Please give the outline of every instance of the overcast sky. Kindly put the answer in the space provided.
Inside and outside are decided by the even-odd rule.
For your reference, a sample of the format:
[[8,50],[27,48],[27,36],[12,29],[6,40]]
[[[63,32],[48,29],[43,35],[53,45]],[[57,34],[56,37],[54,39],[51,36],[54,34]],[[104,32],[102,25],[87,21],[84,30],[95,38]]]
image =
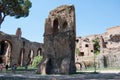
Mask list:
[[28,17],[24,18],[16,19],[13,17],[6,16],[5,20],[2,25],[1,31],[2,31],[9,34],[15,34],[18,27],[20,27],[22,31],[22,37],[23,37],[31,41],[42,42],[43,42],[44,26],[45,22],[45,18],[47,18],[49,14],[50,10],[54,9],[59,6],[61,5],[68,4],[72,4],[75,6],[76,18],[76,30],[77,36],[84,36],[93,34],[97,34],[104,33],[106,29],[107,28],[120,25],[120,0],[31,0],[32,4],[32,8],[30,9],[30,13]]

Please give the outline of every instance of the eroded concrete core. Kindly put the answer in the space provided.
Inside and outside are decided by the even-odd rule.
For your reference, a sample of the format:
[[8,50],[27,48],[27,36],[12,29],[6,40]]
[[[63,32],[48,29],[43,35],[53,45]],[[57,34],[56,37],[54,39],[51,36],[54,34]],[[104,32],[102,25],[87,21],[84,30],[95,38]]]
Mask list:
[[44,58],[41,63],[39,69],[40,69],[39,71],[43,74],[65,74],[74,73],[76,72],[75,63],[74,55],[75,49],[76,30],[75,19],[75,9],[73,5],[63,5],[59,7],[58,7],[50,12],[50,13],[47,19],[46,20],[45,25],[44,42],[44,49],[45,53]]

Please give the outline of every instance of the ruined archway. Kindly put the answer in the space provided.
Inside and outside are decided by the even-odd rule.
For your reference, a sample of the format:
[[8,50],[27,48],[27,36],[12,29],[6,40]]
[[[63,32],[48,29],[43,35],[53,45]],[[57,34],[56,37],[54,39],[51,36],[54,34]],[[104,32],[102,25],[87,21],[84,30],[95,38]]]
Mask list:
[[[44,54],[45,54],[43,58],[44,58],[40,65],[39,64],[40,71],[41,73],[45,73],[41,71],[44,71],[40,69],[43,69],[41,68],[40,67],[46,66],[46,74],[69,74],[74,73],[76,72],[75,63],[75,57],[74,59],[75,53],[74,55],[75,51],[75,41],[76,35],[75,31],[76,27],[75,22],[75,10],[73,5],[70,6],[64,5],[62,6],[61,6],[57,8],[56,9],[51,11],[50,14],[46,20],[45,25],[46,23],[45,27],[44,40]],[[45,58],[47,58],[48,61],[47,62]],[[69,23],[69,27],[67,27],[68,25]],[[62,29],[62,27],[64,28],[66,29]]]
[[86,68],[86,66],[84,62],[76,62],[75,65],[76,65],[76,69],[81,70]]
[[34,55],[34,51],[32,50],[30,50],[28,56],[28,61],[27,65],[31,65],[33,61]]
[[52,72],[53,67],[52,60],[50,57],[48,61],[47,60],[46,69],[46,74],[51,74]]
[[53,22],[53,32],[54,34],[58,32],[59,28],[59,23],[57,17]]
[[37,56],[39,56],[43,55],[42,52],[42,48],[39,48],[37,51]]
[[10,41],[8,40],[2,40],[0,43],[0,63],[3,63],[7,65],[10,65],[10,58],[12,51],[12,45]]
[[78,70],[82,70],[82,64],[77,62],[76,64],[75,62],[76,69]]
[[104,67],[107,67],[107,57],[105,56],[103,56],[103,61]]
[[62,29],[68,28],[67,27],[68,25],[66,20],[63,24]]
[[23,47],[20,51],[19,57],[18,60],[18,65],[22,66],[23,64],[24,57],[25,49]]

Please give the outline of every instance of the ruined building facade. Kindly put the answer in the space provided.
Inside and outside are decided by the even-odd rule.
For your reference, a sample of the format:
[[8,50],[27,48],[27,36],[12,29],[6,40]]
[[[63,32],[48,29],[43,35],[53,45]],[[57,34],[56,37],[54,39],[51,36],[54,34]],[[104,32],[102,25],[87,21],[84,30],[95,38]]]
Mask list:
[[92,36],[81,37],[77,37],[76,40],[76,51],[77,51],[75,55],[75,61],[76,67],[78,70],[87,68],[88,67],[92,67],[94,64],[94,49],[93,40],[99,37],[98,35],[90,35]]
[[50,13],[47,19],[46,20],[45,25],[44,42],[44,49],[45,49],[44,51],[45,55],[43,60],[40,66],[40,69],[41,73],[52,74],[65,74],[74,73],[76,72],[75,65],[74,57],[75,45],[76,32],[75,28],[76,30],[75,19],[75,10],[73,5],[64,5],[59,7],[58,7],[50,12]]
[[101,67],[105,66],[103,67],[110,67],[108,66],[113,67],[119,67],[120,65],[120,57],[119,59],[120,55],[120,26],[116,26],[114,27],[108,28],[107,30],[103,35],[103,40],[104,38],[103,42],[105,46],[101,47],[101,53],[98,58],[99,60],[99,62],[98,62],[100,66]]
[[[79,50],[79,54],[76,54],[75,59],[75,61],[78,68],[79,66],[79,68],[83,66],[86,67],[84,66],[91,65],[95,65],[93,64],[94,62],[94,47],[93,40],[97,39],[95,38],[99,39],[100,53],[97,57],[96,62],[98,67],[111,67],[120,66],[120,58],[119,60],[120,54],[120,26],[114,26],[116,27],[108,28],[105,33],[101,34],[93,35],[82,37],[77,37],[76,40],[76,48],[80,49]],[[88,60],[90,64],[87,63]]]
[[24,66],[32,64],[33,58],[38,55],[42,55],[43,53],[42,54],[43,49],[43,45],[42,43],[32,42],[26,39],[21,37],[21,33],[22,33],[20,28],[16,31],[16,35],[10,35],[5,33],[1,31],[0,32],[0,64],[3,63],[6,65],[12,66],[13,64],[17,64],[19,66]]

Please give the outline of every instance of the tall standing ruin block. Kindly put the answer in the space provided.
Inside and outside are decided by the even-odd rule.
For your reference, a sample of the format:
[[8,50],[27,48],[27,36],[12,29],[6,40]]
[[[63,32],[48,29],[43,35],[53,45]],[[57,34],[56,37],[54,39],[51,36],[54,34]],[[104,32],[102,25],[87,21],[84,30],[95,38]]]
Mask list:
[[[45,51],[44,54],[45,52],[44,58],[41,64],[41,73],[52,74],[67,74],[74,73],[76,72],[75,63],[74,55],[75,51],[75,45],[76,33],[75,16],[75,9],[73,5],[64,5],[59,7],[58,7],[50,12],[50,13],[47,19],[46,20],[45,25],[44,42],[44,47]],[[43,70],[43,66],[45,67]]]

